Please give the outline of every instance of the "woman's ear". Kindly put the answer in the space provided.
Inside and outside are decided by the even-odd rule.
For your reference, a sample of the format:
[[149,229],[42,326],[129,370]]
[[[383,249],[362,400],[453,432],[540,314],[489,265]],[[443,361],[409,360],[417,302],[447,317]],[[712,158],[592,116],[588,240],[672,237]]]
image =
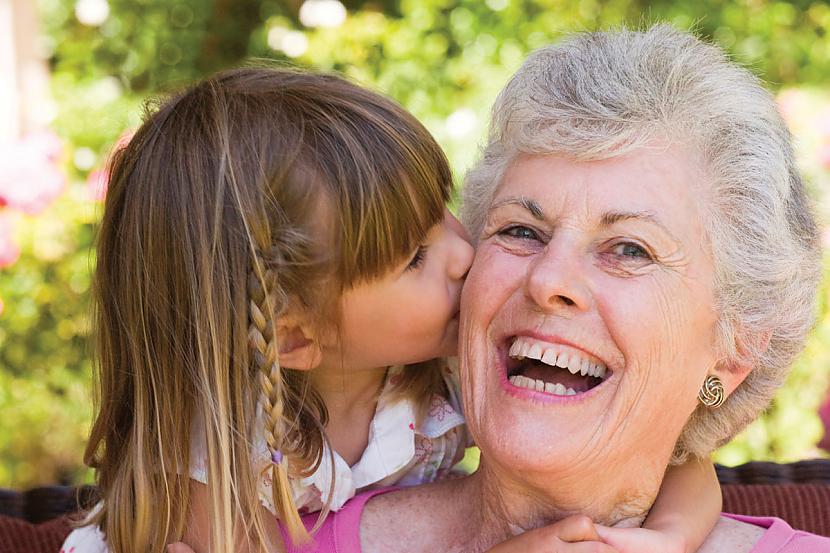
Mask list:
[[[717,364],[714,371],[723,383],[726,396],[730,396],[739,385],[745,380],[756,364],[757,356],[765,352],[770,342],[771,332],[763,332],[748,338],[744,337],[737,341],[736,349],[738,354],[737,359],[729,361],[724,360]],[[754,343],[748,344],[748,339]]]
[[279,362],[281,367],[297,370],[308,370],[316,368],[322,360],[322,350],[319,342],[312,330],[311,326],[301,319],[290,314],[278,317],[277,326],[277,338],[279,345]]

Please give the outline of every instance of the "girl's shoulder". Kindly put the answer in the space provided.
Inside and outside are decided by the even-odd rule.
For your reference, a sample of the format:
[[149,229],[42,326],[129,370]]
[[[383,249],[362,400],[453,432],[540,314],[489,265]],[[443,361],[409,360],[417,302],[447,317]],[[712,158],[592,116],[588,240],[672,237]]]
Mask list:
[[73,530],[67,537],[60,550],[60,553],[109,553],[109,551],[103,534],[97,526],[84,526]]

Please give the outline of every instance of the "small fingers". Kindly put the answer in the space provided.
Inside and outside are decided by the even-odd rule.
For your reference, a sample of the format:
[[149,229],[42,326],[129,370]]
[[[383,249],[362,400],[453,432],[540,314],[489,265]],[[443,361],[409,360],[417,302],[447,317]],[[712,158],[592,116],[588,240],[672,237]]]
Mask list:
[[551,549],[551,553],[619,553],[617,549],[605,543],[591,541],[593,542],[566,543],[561,545],[559,549]]
[[531,530],[504,542],[490,550],[489,553],[619,553],[613,546],[601,542],[594,523],[589,517],[582,515],[575,515],[541,528]]
[[552,533],[564,542],[601,541],[594,522],[588,516],[582,515],[572,515],[556,523],[538,530],[542,531],[546,530]]
[[545,542],[535,539],[531,541],[522,541],[514,538],[491,549],[486,553],[620,553],[617,549],[605,543],[593,541],[587,542],[564,542],[557,538]]
[[187,545],[181,542],[177,542],[172,544],[167,545],[166,552],[169,553],[195,553],[194,550]]

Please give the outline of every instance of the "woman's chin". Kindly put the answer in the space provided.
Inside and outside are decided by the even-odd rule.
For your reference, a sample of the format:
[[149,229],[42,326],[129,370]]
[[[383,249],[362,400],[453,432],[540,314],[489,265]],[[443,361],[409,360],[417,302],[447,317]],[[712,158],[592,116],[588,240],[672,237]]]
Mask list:
[[618,442],[611,431],[614,413],[618,412],[615,395],[620,375],[612,375],[606,380],[592,387],[572,393],[531,388],[527,383],[516,384],[505,377],[497,384],[490,382],[479,396],[483,401],[469,415],[468,421],[476,440],[494,461],[502,465],[529,472],[550,473],[570,472],[576,464],[595,464],[590,470],[603,470],[602,459],[613,459],[613,452],[604,450],[607,445]]

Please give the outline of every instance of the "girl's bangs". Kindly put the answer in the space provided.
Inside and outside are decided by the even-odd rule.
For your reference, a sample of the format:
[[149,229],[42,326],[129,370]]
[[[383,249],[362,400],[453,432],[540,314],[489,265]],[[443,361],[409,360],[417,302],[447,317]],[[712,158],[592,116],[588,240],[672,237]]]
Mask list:
[[350,155],[354,172],[348,171],[345,176],[350,182],[341,182],[339,198],[334,210],[339,212],[340,228],[332,229],[340,243],[340,279],[344,288],[381,277],[408,260],[424,240],[431,228],[443,220],[445,207],[451,196],[453,183],[450,169],[443,152],[423,127],[413,136],[386,136],[370,145],[361,145],[362,154]]

